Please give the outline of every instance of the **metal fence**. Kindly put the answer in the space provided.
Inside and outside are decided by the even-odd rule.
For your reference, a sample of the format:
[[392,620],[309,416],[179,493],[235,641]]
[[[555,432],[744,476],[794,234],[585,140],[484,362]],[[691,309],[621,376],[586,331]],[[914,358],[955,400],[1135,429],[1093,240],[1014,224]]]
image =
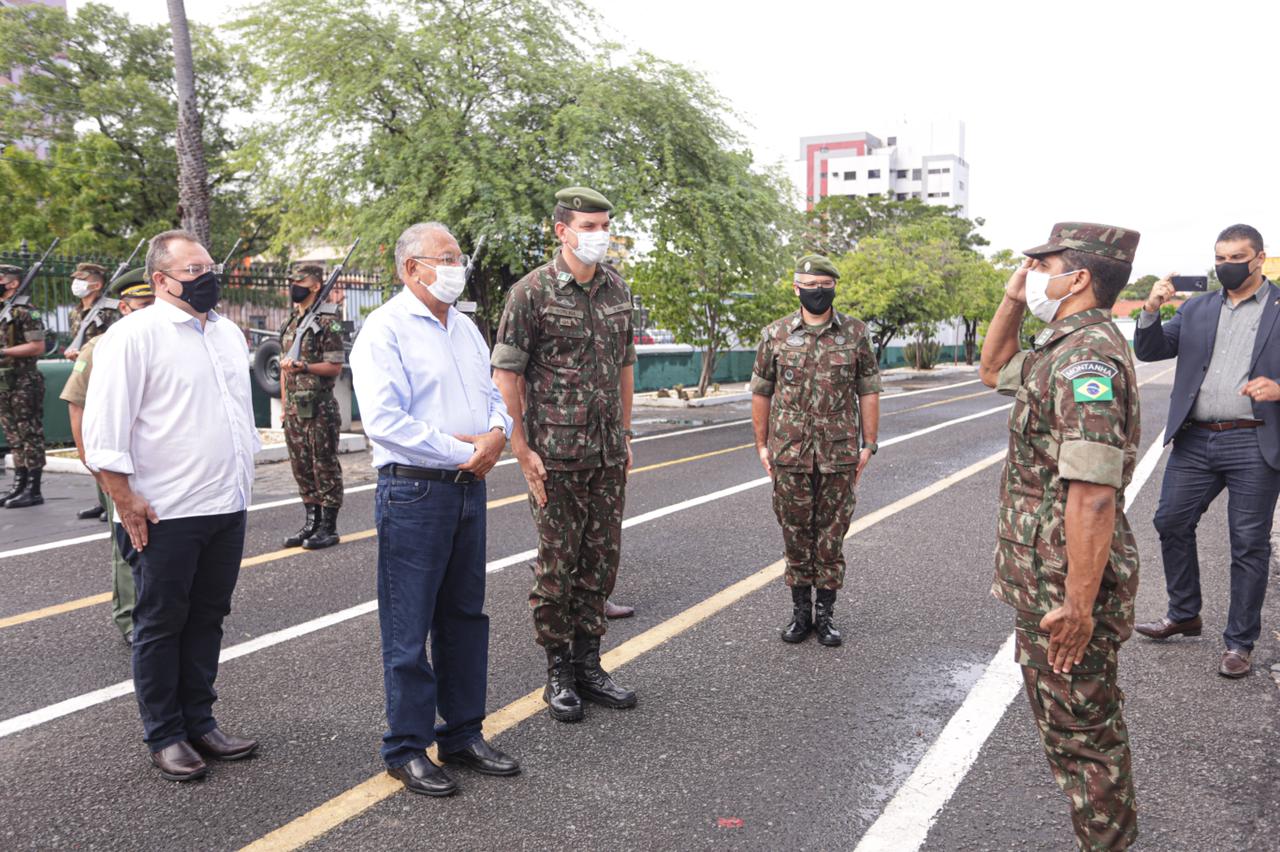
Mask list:
[[[245,260],[234,264],[228,269],[217,311],[241,327],[253,343],[263,335],[254,332],[275,332],[281,327],[291,308],[289,300],[289,265],[254,263]],[[29,292],[33,306],[38,310],[56,345],[52,350],[59,355],[70,339],[70,311],[77,301],[70,288],[72,274],[79,263],[94,262],[112,271],[124,258],[99,255],[56,255],[49,258],[33,282]],[[344,317],[358,330],[365,316],[384,301],[386,276],[351,269],[340,276],[339,283],[345,294]],[[26,269],[40,257],[41,251],[24,245],[16,250],[0,250],[0,264],[12,264]]]

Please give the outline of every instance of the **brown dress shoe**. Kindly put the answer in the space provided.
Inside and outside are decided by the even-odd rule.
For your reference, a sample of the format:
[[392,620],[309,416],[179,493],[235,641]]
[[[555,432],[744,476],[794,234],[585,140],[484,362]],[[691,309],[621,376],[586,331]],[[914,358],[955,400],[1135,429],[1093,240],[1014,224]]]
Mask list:
[[150,755],[151,761],[165,780],[181,782],[191,781],[200,778],[206,774],[207,766],[189,743],[180,741]]
[[217,728],[191,742],[200,753],[212,758],[226,761],[242,759],[254,753],[259,745],[257,741],[226,734],[218,728]]
[[634,608],[627,606],[617,605],[606,599],[605,610],[606,619],[619,619],[632,617],[634,614]]
[[1225,677],[1236,679],[1244,677],[1251,672],[1250,653],[1239,649],[1228,649],[1223,655],[1220,663],[1219,674]]
[[1200,636],[1202,631],[1202,621],[1198,615],[1186,621],[1175,622],[1166,617],[1160,619],[1156,621],[1135,624],[1135,631],[1152,639],[1163,640],[1179,634],[1191,637]]

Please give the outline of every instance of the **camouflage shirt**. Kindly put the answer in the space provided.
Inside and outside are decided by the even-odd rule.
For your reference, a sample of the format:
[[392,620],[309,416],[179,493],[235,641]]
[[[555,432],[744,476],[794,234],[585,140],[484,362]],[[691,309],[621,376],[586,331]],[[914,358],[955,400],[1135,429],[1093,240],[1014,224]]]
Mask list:
[[1124,493],[1136,465],[1140,423],[1139,393],[1130,348],[1105,309],[1093,309],[1053,322],[1035,340],[1035,349],[1018,353],[1000,372],[997,388],[1002,394],[1017,396],[1009,418],[1010,442],[1001,482],[994,596],[1022,611],[1041,615],[1064,604],[1067,568],[1065,518],[1069,481],[1090,482],[1117,488],[1115,533],[1093,611],[1095,631],[1123,640],[1131,634],[1138,577],[1138,556],[1135,541],[1123,511]]
[[[94,324],[86,329],[82,346],[90,340],[104,333],[121,315],[118,309],[104,307],[98,314]],[[70,324],[70,340],[74,340],[81,324],[93,309],[92,305],[87,309],[78,304],[71,309],[69,316]]]
[[602,263],[589,283],[578,285],[558,252],[553,261],[529,273],[512,287],[505,305],[491,359],[492,366],[522,375],[527,382],[523,426],[529,443],[549,470],[577,470],[625,463],[627,452],[624,440],[620,388],[622,368],[635,363],[631,293],[616,271]]
[[[39,317],[26,306],[15,306],[11,314],[10,321],[0,325],[0,345],[7,347],[14,346],[29,342],[43,342],[45,338],[45,327]],[[9,357],[0,358],[0,367],[17,369],[26,371],[35,370],[39,356],[29,357]]]
[[[309,363],[332,363],[341,364],[345,362],[344,329],[342,322],[333,316],[323,315],[317,318],[320,331],[307,331],[300,349],[300,360]],[[337,378],[320,376],[313,373],[284,373],[286,392],[313,390],[332,391]],[[301,314],[295,311],[286,320],[280,330],[281,353],[287,353],[293,344]]]
[[769,451],[776,466],[830,472],[857,464],[860,450],[858,396],[881,392],[882,386],[878,366],[864,322],[833,311],[832,320],[822,327],[805,326],[800,310],[765,327],[757,352],[750,388],[754,394],[770,397]]

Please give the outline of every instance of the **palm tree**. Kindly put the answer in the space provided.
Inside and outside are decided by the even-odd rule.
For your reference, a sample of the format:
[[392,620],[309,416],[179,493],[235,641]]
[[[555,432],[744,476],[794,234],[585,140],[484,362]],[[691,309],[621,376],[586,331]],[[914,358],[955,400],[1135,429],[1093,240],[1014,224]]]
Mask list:
[[179,208],[182,227],[196,235],[207,248],[210,241],[209,189],[202,134],[202,122],[196,100],[191,42],[183,0],[167,0],[172,32],[178,100],[177,149],[179,168]]

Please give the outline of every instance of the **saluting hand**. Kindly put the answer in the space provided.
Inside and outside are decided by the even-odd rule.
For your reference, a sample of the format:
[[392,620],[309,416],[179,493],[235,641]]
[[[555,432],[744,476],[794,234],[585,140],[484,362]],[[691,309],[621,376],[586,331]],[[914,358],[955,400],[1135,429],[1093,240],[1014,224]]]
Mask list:
[[147,523],[158,523],[159,519],[147,500],[140,495],[132,492],[122,499],[113,500],[120,522],[124,527],[135,549],[139,551],[144,550],[148,542],[148,532]]
[[524,451],[516,454],[517,460],[526,479],[530,492],[534,497],[539,507],[545,507],[547,500],[545,482],[547,474],[544,464],[538,454],[531,449],[526,447]]
[[1005,293],[1008,298],[1016,302],[1025,304],[1026,300],[1025,290],[1027,273],[1033,264],[1033,260],[1028,258],[1012,273],[1006,284]]
[[1047,613],[1040,621],[1040,628],[1049,632],[1049,640],[1048,661],[1056,673],[1069,675],[1072,667],[1082,661],[1094,630],[1094,621],[1091,613],[1062,606]]
[[1270,378],[1258,377],[1248,382],[1241,390],[1241,395],[1249,396],[1254,402],[1275,402],[1280,401],[1280,384]]

